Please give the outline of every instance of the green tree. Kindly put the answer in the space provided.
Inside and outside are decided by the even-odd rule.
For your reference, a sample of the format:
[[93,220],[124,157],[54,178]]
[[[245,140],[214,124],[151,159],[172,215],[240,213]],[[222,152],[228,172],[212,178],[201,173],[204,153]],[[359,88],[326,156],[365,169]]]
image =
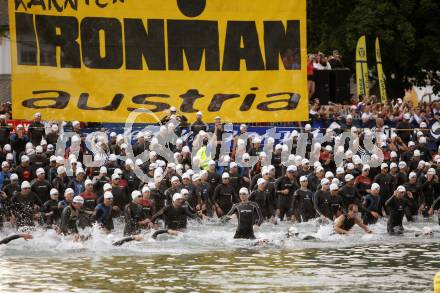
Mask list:
[[370,68],[375,66],[374,42],[377,35],[380,39],[384,71],[387,76],[387,85],[392,97],[402,96],[404,87],[408,85],[408,79],[415,79],[414,84],[425,86],[428,78],[434,86],[434,90],[438,92],[440,87],[440,2],[436,0],[363,0],[348,1],[344,0],[308,0],[308,43],[309,51],[323,51],[328,53],[334,49],[338,49],[344,57],[344,63],[350,68],[354,69],[355,50],[358,38],[365,34],[367,38],[367,45]]

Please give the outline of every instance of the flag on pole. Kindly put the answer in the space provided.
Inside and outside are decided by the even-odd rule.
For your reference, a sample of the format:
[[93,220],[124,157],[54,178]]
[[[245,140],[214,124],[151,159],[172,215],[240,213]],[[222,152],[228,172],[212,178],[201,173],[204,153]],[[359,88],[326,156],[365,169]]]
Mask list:
[[358,41],[356,49],[356,73],[357,95],[369,95],[369,89],[368,70],[366,44],[366,40],[365,36],[361,36]]
[[377,70],[379,85],[381,101],[383,103],[385,103],[387,99],[386,89],[385,80],[385,76],[383,72],[381,54],[379,42],[379,38],[377,36],[375,43],[376,58],[377,66]]

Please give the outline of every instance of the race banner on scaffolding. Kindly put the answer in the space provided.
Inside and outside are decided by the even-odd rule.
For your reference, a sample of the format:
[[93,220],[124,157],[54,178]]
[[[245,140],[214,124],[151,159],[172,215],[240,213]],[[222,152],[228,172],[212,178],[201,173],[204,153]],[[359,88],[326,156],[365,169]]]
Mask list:
[[[12,86],[13,116],[18,119],[30,118],[36,112],[41,112],[45,120],[75,120],[95,122],[123,122],[136,109],[148,109],[161,118],[172,105],[183,115],[194,121],[197,112],[202,110],[205,121],[211,122],[217,115],[230,122],[304,121],[308,119],[308,109],[306,61],[306,0],[264,2],[249,0],[232,1],[218,0],[167,1],[151,0],[140,1],[128,0],[100,1],[74,0],[19,0],[9,2],[12,67]],[[157,122],[151,117],[146,117],[141,122]]]

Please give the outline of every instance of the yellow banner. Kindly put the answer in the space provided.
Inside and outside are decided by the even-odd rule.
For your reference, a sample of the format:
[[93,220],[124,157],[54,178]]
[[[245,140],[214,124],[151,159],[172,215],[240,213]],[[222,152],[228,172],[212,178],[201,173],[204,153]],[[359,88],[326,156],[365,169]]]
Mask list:
[[385,103],[387,100],[386,87],[385,80],[385,76],[383,72],[381,54],[379,42],[379,38],[377,36],[375,43],[376,58],[377,66],[377,70],[379,85],[381,100],[382,103]]
[[[306,66],[306,0],[285,1],[275,0],[264,4],[260,1],[248,0],[233,1],[217,0],[168,1],[158,0],[112,0],[88,1],[84,0],[48,1],[21,0],[9,2],[10,27],[12,56],[12,82],[13,114],[16,119],[29,118],[36,112],[42,113],[44,119],[114,122],[124,122],[134,109],[146,108],[162,118],[171,106],[193,121],[197,112],[202,110],[205,121],[210,122],[218,115],[225,121],[240,122],[303,121],[308,119],[308,107]],[[144,117],[142,122],[157,122],[150,117]]]
[[356,73],[357,95],[369,95],[369,90],[368,67],[367,60],[366,41],[365,36],[361,36],[358,41],[356,49]]

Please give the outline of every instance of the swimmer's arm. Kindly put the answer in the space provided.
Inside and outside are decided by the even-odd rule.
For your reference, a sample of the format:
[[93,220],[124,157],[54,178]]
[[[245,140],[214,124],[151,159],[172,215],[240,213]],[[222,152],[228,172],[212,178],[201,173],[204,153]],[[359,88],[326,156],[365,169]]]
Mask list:
[[346,216],[342,215],[341,216],[337,218],[334,225],[334,229],[336,233],[341,234],[349,234],[349,231],[342,229],[341,227]]
[[144,238],[140,235],[134,235],[132,236],[126,237],[121,239],[117,241],[112,244],[114,246],[120,246],[125,243],[127,242],[136,241],[140,241]]
[[71,214],[71,210],[67,207],[63,210],[60,221],[60,229],[62,233],[67,234],[68,232],[68,228],[67,224]]
[[258,218],[257,223],[256,225],[259,226],[262,224],[263,220],[263,216],[261,210],[258,205],[255,205],[255,209],[257,213]]
[[167,207],[163,207],[163,208],[153,215],[150,220],[152,224],[153,223],[155,222],[157,218],[162,217],[160,216],[164,215],[166,208]]
[[0,244],[6,244],[12,241],[20,238],[19,234],[14,234],[16,235],[12,235],[1,240],[0,239]]
[[2,244],[6,244],[12,241],[17,239],[22,238],[26,240],[32,239],[32,235],[24,233],[20,233],[22,234],[15,234],[5,238],[1,240],[0,241],[0,245]]
[[255,193],[257,191],[253,190],[255,191],[252,191],[249,197],[249,201],[254,201]]
[[366,212],[371,213],[371,201],[369,197],[365,197],[364,201],[363,202],[362,207]]
[[[125,220],[126,222],[131,224],[135,224],[135,221],[131,215],[132,215],[132,213],[131,209],[129,205],[127,205],[124,210],[124,214]],[[139,222],[138,223],[139,225]]]
[[225,222],[229,221],[236,212],[237,212],[236,205],[234,204],[230,211],[225,215],[222,218],[221,216],[221,221],[224,222]]
[[372,232],[368,227],[367,225],[363,224],[362,220],[360,218],[356,217],[355,219],[355,223],[360,227],[367,233],[372,233]]
[[390,206],[394,205],[394,194],[385,202],[385,206],[388,207],[392,207]]
[[197,213],[193,213],[188,209],[190,208],[186,208],[185,211],[186,215],[191,218],[194,219],[198,218],[198,214]]
[[227,214],[227,215],[225,216],[230,218],[233,214],[237,212],[237,206],[234,204],[231,209]]
[[102,222],[101,221],[101,219],[103,215],[103,210],[98,206],[96,206],[95,209],[95,218],[98,223]]

